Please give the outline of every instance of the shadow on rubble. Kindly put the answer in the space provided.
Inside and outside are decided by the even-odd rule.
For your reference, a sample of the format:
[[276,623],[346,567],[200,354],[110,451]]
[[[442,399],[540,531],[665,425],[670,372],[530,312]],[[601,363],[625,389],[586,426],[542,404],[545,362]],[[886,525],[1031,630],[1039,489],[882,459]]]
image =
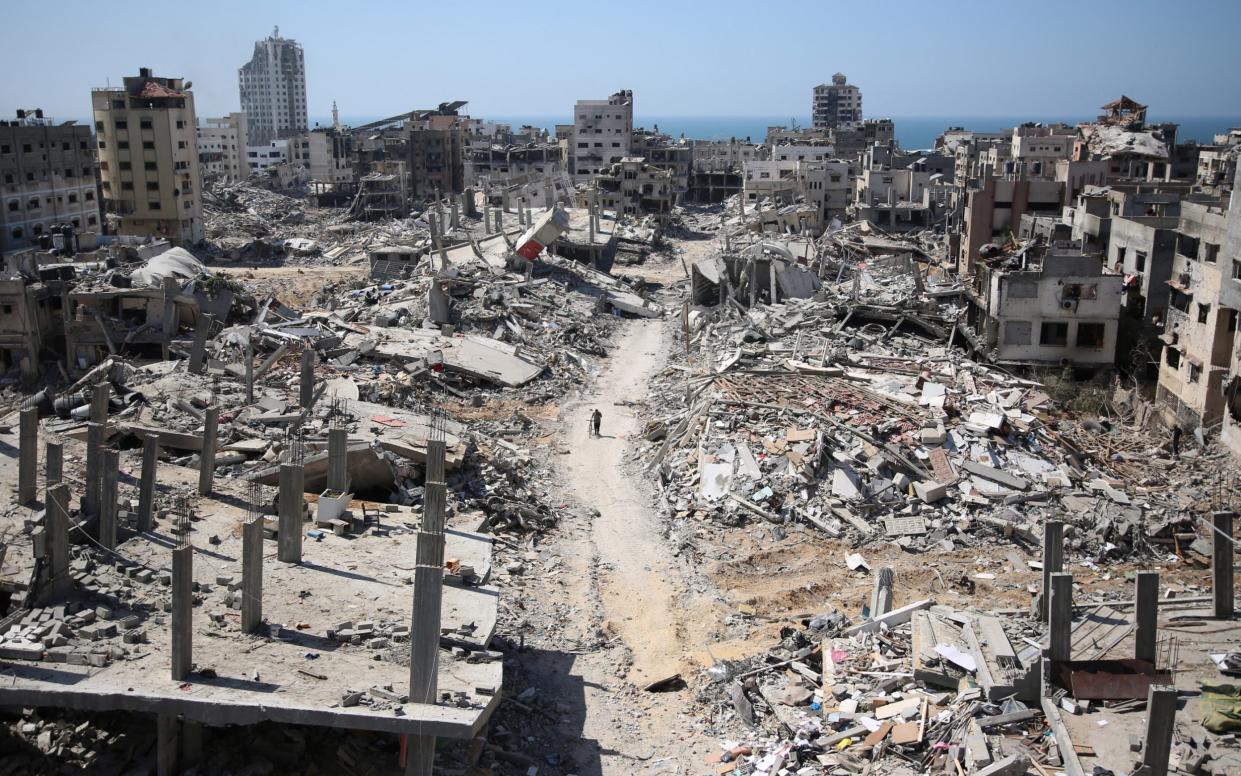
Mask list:
[[[178,541],[172,537],[154,530],[150,530],[142,534],[146,539],[165,548],[172,549],[177,546]],[[198,542],[194,542],[194,549],[195,553],[213,558],[225,562],[237,562],[237,558],[226,555],[209,550],[202,546],[202,541],[200,538]]]
[[489,750],[497,762],[503,765],[502,773],[524,773],[534,766],[543,774],[577,774],[581,776],[600,776],[604,772],[601,759],[602,754],[621,754],[602,750],[597,740],[583,737],[587,711],[586,687],[590,686],[574,668],[579,655],[539,649],[528,649],[509,653],[518,658],[521,667],[511,686],[506,689],[505,698],[492,721]]

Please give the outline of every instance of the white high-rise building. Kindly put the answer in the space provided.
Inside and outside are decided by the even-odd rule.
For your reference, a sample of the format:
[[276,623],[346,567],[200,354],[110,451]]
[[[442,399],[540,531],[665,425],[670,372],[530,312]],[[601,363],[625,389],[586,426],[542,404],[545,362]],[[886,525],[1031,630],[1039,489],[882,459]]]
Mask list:
[[585,182],[630,154],[633,126],[633,95],[631,90],[621,90],[604,100],[580,100],[576,102],[574,113],[574,130],[570,155],[575,182]]
[[858,87],[848,84],[846,76],[841,72],[832,76],[832,83],[815,86],[813,90],[812,115],[814,128],[827,128],[845,130],[855,130],[861,128],[863,120],[861,91]]
[[247,116],[248,142],[252,145],[265,145],[276,139],[287,138],[307,131],[308,127],[304,58],[302,47],[295,40],[281,38],[277,26],[271,36],[256,43],[252,59],[239,69],[240,108]]

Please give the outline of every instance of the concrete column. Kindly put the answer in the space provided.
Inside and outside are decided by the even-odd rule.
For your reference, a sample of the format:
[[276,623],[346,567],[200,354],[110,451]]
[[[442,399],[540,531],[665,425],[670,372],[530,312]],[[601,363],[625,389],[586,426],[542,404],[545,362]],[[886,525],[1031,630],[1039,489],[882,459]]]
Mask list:
[[104,424],[90,420],[87,425],[85,480],[85,487],[81,501],[82,511],[86,517],[91,518],[98,515],[100,486],[101,460],[104,432]]
[[37,496],[38,434],[38,411],[37,406],[21,409],[19,419],[19,463],[17,497],[18,503],[27,504],[34,502]]
[[[434,430],[427,444],[426,487],[423,520],[417,535],[414,586],[413,621],[411,631],[410,702],[435,704],[438,693],[438,664],[442,601],[446,491],[444,479],[445,441]],[[430,774],[434,752],[434,737],[410,736],[407,757],[406,774]]]
[[181,681],[188,677],[192,664],[192,586],[193,582],[192,559],[193,550],[188,541],[188,537],[182,536],[181,543],[172,552],[172,591],[171,632],[171,678],[175,681]]
[[57,484],[47,489],[45,501],[46,505],[46,543],[48,562],[48,584],[46,593],[47,599],[56,599],[66,594],[71,586],[69,571],[69,488],[63,484]]
[[205,315],[196,330],[192,344],[188,368],[191,373],[198,373],[202,371],[204,364],[206,343],[214,324],[215,318],[211,315]]
[[59,442],[47,441],[45,447],[45,480],[48,485],[62,481],[63,476],[63,444]]
[[348,433],[346,428],[330,428],[328,439],[328,460],[327,489],[343,493],[348,491],[349,486],[348,477]]
[[880,568],[875,578],[870,607],[870,615],[872,619],[880,617],[891,610],[894,596],[894,577],[892,568],[885,566]]
[[1049,627],[1050,633],[1049,652],[1051,661],[1066,661],[1071,659],[1073,584],[1073,575],[1069,573],[1059,572],[1051,575],[1051,592],[1049,604]]
[[1157,656],[1159,571],[1139,571],[1136,575],[1135,613],[1136,627],[1135,659],[1148,661],[1154,663]]
[[433,773],[434,753],[436,740],[434,736],[419,736],[410,734],[407,738],[406,766],[405,771],[406,776],[429,776]]
[[109,412],[110,394],[110,383],[103,381],[94,384],[92,388],[90,420],[97,423],[106,424]]
[[263,573],[263,519],[261,515],[243,524],[242,573],[242,594],[241,625],[243,632],[252,633],[259,627],[262,621]]
[[164,361],[170,357],[169,349],[172,338],[178,328],[177,313],[175,302],[176,297],[180,290],[177,278],[165,277],[163,285],[163,326],[162,330],[163,338],[162,348]]
[[314,370],[316,355],[314,348],[308,347],[301,353],[300,368],[299,400],[301,409],[307,409],[313,404],[314,382]]
[[488,206],[484,206],[483,214],[484,226],[484,233],[490,234],[491,230],[491,208]]
[[157,743],[156,772],[157,776],[175,776],[180,772],[179,764],[180,737],[179,732],[180,724],[176,718],[162,714],[157,716]]
[[510,197],[509,192],[507,187],[503,187],[501,192],[502,196],[502,212],[508,212],[510,205]]
[[246,398],[247,404],[254,404],[254,357],[253,344],[250,338],[247,338],[245,353],[245,376]]
[[300,563],[302,554],[302,540],[304,497],[304,469],[302,464],[283,463],[280,467],[279,493],[278,544],[278,558],[281,562],[292,563]]
[[1044,535],[1042,559],[1042,586],[1039,603],[1039,611],[1040,621],[1046,623],[1048,619],[1050,595],[1050,586],[1051,574],[1063,572],[1063,532],[1064,524],[1059,521],[1047,521],[1044,526]]
[[204,418],[204,430],[202,440],[202,449],[200,455],[200,467],[198,491],[200,495],[209,495],[213,488],[218,430],[219,407],[214,405],[205,409]]
[[1233,526],[1235,514],[1229,511],[1219,511],[1212,514],[1212,530],[1213,554],[1212,569],[1214,614],[1217,619],[1232,619],[1234,612],[1234,559]]
[[138,515],[137,520],[137,531],[146,532],[153,529],[153,512],[156,475],[158,463],[158,436],[154,434],[149,434],[144,437],[142,467],[140,478]]
[[460,228],[460,215],[457,201],[453,201],[451,204],[451,228],[455,230]]
[[1163,685],[1151,685],[1148,690],[1147,707],[1147,726],[1142,755],[1142,763],[1149,771],[1150,776],[1166,776],[1169,771],[1169,762],[1175,725],[1175,716],[1177,704],[1177,692],[1175,686]]
[[117,510],[119,467],[119,454],[117,450],[107,449],[102,454],[102,474],[99,519],[99,543],[109,549],[115,549],[117,542]]
[[495,230],[498,232],[503,231],[503,209],[495,210]]

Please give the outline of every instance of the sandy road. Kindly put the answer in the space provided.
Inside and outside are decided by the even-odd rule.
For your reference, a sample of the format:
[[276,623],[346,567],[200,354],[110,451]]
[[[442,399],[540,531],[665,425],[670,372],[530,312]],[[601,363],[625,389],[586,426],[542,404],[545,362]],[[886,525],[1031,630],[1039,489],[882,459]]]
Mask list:
[[[566,409],[560,433],[562,445],[571,451],[564,466],[565,483],[579,503],[599,511],[593,523],[593,542],[606,571],[599,582],[605,618],[632,651],[633,661],[629,679],[638,686],[680,670],[682,624],[670,567],[672,558],[661,537],[658,519],[642,496],[643,486],[626,468],[633,438],[640,433],[639,421],[625,402],[645,399],[651,374],[663,364],[665,320],[627,321],[624,334],[610,358],[610,368],[596,380],[593,392]],[[598,407],[603,417],[600,438],[589,437],[588,420],[591,409]]]

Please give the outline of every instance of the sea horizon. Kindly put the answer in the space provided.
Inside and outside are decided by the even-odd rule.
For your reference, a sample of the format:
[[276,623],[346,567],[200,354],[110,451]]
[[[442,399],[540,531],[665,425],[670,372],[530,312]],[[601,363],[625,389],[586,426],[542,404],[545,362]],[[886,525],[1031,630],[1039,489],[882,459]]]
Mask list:
[[[657,129],[673,136],[701,140],[749,139],[757,144],[763,142],[769,126],[811,126],[810,116],[801,115],[758,115],[680,116],[676,115],[638,114],[633,122],[636,128]],[[1059,122],[1073,125],[1094,120],[1096,116],[1066,114],[1054,116],[880,116],[894,121],[896,139],[900,147],[911,150],[932,148],[938,136],[952,126],[980,132],[995,132],[1028,122],[1049,124]],[[1175,123],[1179,125],[1178,142],[1193,140],[1201,145],[1212,144],[1215,135],[1241,125],[1241,115],[1195,116],[1166,116],[1155,114],[1148,118],[1148,123]],[[535,126],[553,132],[557,124],[571,123],[572,115],[516,115],[476,116],[482,120],[511,124],[515,129],[524,125]],[[386,116],[341,116],[342,124],[357,126],[379,120]],[[332,117],[310,117],[310,125],[330,126]]]

